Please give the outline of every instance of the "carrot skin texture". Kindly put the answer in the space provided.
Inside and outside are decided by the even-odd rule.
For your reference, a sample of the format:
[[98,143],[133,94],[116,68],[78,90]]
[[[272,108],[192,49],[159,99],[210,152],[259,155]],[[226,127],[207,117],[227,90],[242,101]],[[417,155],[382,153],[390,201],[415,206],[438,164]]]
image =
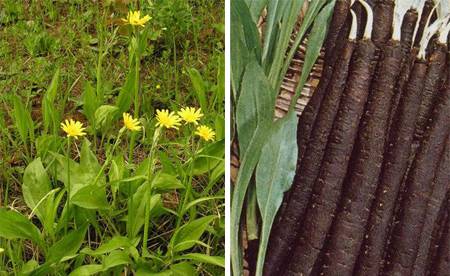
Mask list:
[[406,184],[407,185],[403,200],[398,224],[394,227],[391,243],[389,248],[383,275],[411,275],[419,244],[420,232],[423,226],[426,209],[427,197],[430,194],[432,182],[438,165],[439,159],[444,149],[446,140],[448,136],[450,128],[448,122],[450,111],[450,89],[444,89],[436,102],[431,120],[407,177]]
[[425,129],[425,127],[431,114],[434,101],[439,90],[442,86],[442,81],[445,75],[446,70],[447,46],[442,44],[437,44],[437,46],[430,56],[428,65],[427,74],[424,81],[424,87],[422,95],[422,102],[420,107],[416,125],[415,137],[416,141],[420,141],[421,138]]
[[[428,275],[435,276],[442,276],[447,275],[450,270],[450,220],[448,215],[447,217],[446,223],[445,227],[444,232],[441,238],[440,245],[438,251],[438,253],[433,265],[430,270],[430,274]],[[448,205],[446,209],[450,209],[450,205]],[[449,210],[446,211],[449,212]]]
[[428,201],[424,224],[419,242],[419,247],[413,271],[413,276],[417,276],[426,275],[428,253],[430,252],[430,247],[432,244],[433,231],[438,223],[439,213],[443,204],[445,205],[446,193],[449,189],[450,169],[450,139],[447,137],[445,149],[442,155],[436,174],[433,185],[433,188]]
[[355,269],[355,275],[377,275],[380,270],[385,246],[389,231],[389,226],[394,210],[396,200],[403,177],[407,165],[413,133],[420,102],[420,97],[427,66],[425,61],[419,59],[415,63],[403,97],[401,99],[390,135],[382,167],[379,183],[376,192],[374,201],[372,205],[364,239]]
[[344,184],[345,188],[340,209],[335,218],[330,233],[331,237],[328,244],[322,271],[323,275],[351,275],[356,261],[363,238],[371,206],[377,186],[382,163],[389,115],[385,109],[389,109],[394,91],[394,86],[399,74],[402,57],[400,42],[388,41],[385,46],[378,65],[363,117],[359,126],[359,131],[352,155],[351,168],[348,175],[348,183]]
[[434,6],[433,0],[426,0],[424,4],[421,17],[419,23],[418,30],[415,37],[414,42],[414,46],[417,47],[418,47],[423,34],[424,30],[426,26],[427,20]]
[[417,11],[413,9],[409,9],[404,16],[401,28],[401,45],[403,54],[405,55],[411,51],[412,46],[415,27],[418,19],[418,13]]
[[312,131],[309,145],[297,171],[293,186],[291,190],[291,195],[284,213],[280,220],[274,227],[269,245],[268,254],[266,264],[265,275],[274,275],[275,273],[282,273],[285,266],[279,265],[289,259],[290,254],[292,247],[296,240],[296,234],[300,226],[302,216],[306,208],[311,194],[312,188],[318,172],[327,141],[338,107],[341,96],[344,89],[348,73],[348,68],[355,45],[354,41],[348,41],[344,48],[342,53],[336,63],[332,78],[329,82],[328,91],[324,98],[319,111]]
[[286,275],[309,275],[323,246],[337,206],[343,183],[358,127],[369,92],[369,86],[371,82],[376,61],[376,46],[369,40],[358,41],[355,52],[352,58],[348,76],[349,76],[327,144],[323,161],[317,178],[314,184],[313,192],[306,211],[295,250]]
[[373,9],[373,14],[374,18],[372,35],[372,39],[375,45],[380,48],[384,46],[391,37],[392,33],[392,27],[394,11],[394,0],[379,0],[374,3]]

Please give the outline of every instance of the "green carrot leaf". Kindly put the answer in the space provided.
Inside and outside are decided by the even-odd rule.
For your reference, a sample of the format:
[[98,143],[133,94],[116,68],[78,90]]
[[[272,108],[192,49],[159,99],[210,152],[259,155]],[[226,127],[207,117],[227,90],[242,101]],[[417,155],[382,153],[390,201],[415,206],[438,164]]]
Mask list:
[[275,122],[265,145],[262,150],[261,156],[256,171],[256,187],[257,199],[262,221],[262,226],[256,271],[256,275],[262,275],[263,266],[271,228],[277,212],[282,203],[283,195],[291,186],[295,174],[297,159],[297,145],[296,141],[297,125],[298,119],[295,112],[291,110],[286,117]]

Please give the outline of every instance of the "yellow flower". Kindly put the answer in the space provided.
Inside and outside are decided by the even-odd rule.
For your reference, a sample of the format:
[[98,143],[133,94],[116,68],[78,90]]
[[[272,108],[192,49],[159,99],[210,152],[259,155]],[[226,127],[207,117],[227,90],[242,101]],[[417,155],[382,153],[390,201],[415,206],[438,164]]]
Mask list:
[[0,254],[4,252],[4,249],[2,248],[0,248]]
[[160,90],[159,89],[162,87],[160,86],[162,85],[158,84],[156,85],[156,89]]
[[164,110],[157,110],[157,122],[156,126],[162,126],[168,128],[172,128],[177,129],[180,124],[181,118],[177,115],[175,115],[175,112],[169,112],[168,110],[162,109]]
[[194,123],[196,126],[198,123],[197,121],[204,115],[201,113],[201,109],[200,107],[197,111],[194,107],[188,107],[186,108],[182,108],[181,111],[178,111],[178,115],[187,123]]
[[197,135],[204,139],[204,140],[209,141],[213,141],[215,136],[215,132],[210,128],[206,126],[202,125],[198,127],[197,126],[197,131],[194,133]]
[[141,129],[141,128],[140,124],[138,120],[133,118],[129,113],[123,113],[123,120],[124,126],[128,129],[132,131],[140,131]]
[[128,24],[135,26],[140,26],[144,27],[145,25],[151,18],[149,15],[145,15],[144,17],[140,18],[140,11],[129,11],[126,19],[122,19],[122,21]]
[[69,137],[75,137],[77,140],[79,136],[83,136],[87,134],[84,132],[85,128],[83,128],[83,124],[82,123],[78,121],[74,121],[73,119],[67,120],[66,118],[65,123],[61,123],[61,127],[64,132],[66,132],[68,138]]

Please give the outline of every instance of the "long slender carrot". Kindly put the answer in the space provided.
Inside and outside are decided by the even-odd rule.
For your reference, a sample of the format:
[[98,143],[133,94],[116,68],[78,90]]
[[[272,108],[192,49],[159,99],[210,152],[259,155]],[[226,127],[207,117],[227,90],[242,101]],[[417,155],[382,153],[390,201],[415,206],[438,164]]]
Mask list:
[[292,246],[296,240],[296,235],[302,215],[307,206],[314,182],[317,176],[326,144],[339,104],[342,93],[344,89],[348,73],[348,68],[355,45],[354,41],[348,41],[335,66],[334,72],[327,89],[327,93],[324,98],[311,134],[311,141],[301,162],[298,168],[293,187],[291,190],[291,196],[285,211],[273,231],[270,240],[265,272],[266,275],[275,275],[275,273],[282,273],[284,266],[278,265],[289,258]]
[[447,64],[446,65],[447,49],[447,45],[442,44],[438,43],[435,49],[431,54],[429,58],[429,62],[426,76],[424,80],[424,87],[422,95],[422,102],[420,107],[418,116],[416,124],[415,137],[415,141],[420,141],[431,113],[433,104],[435,99],[437,95],[438,90],[442,87],[442,83],[445,75]]
[[314,184],[313,193],[306,212],[299,235],[298,241],[286,275],[309,275],[322,248],[336,209],[350,156],[357,133],[358,125],[362,115],[369,91],[369,86],[371,82],[376,61],[376,55],[377,47],[368,39],[359,41],[349,69],[349,76],[328,141],[318,177]]
[[401,99],[394,121],[388,144],[383,162],[380,180],[372,206],[365,237],[357,263],[355,270],[355,275],[377,275],[380,269],[385,245],[389,231],[388,227],[394,211],[395,203],[403,175],[406,169],[415,123],[415,119],[417,115],[420,103],[420,97],[427,66],[425,60],[417,60],[414,65],[410,78],[406,86],[404,95]]
[[391,40],[385,44],[383,53],[379,61],[376,73],[363,117],[360,124],[360,128],[354,150],[351,164],[352,168],[348,175],[348,182],[343,185],[347,188],[341,200],[342,204],[333,222],[322,271],[323,275],[351,275],[354,267],[364,235],[364,231],[369,215],[371,205],[377,186],[383,158],[384,148],[389,120],[389,113],[385,110],[389,110],[394,90],[394,86],[400,72],[400,67],[402,59],[402,53],[399,41]]
[[[428,275],[434,276],[438,276],[447,275],[450,270],[450,217],[448,215],[443,235],[440,242],[439,251],[433,265],[430,270],[430,274]],[[450,212],[450,203],[447,207],[447,212]]]
[[395,5],[394,0],[376,0],[373,10],[374,12],[374,19],[373,32],[372,39],[375,45],[381,48],[391,37],[392,31],[392,27],[394,12],[394,7]]
[[450,127],[448,123],[448,114],[450,114],[450,88],[446,88],[439,94],[439,98],[434,105],[433,115],[416,156],[409,172],[406,183],[407,187],[405,192],[398,224],[394,228],[391,242],[386,259],[386,265],[382,275],[410,275],[413,267],[419,245],[420,231],[422,229],[426,210],[427,198],[431,190],[431,185],[439,160],[436,156],[441,156],[449,133]]
[[438,222],[439,212],[446,198],[446,193],[450,187],[450,169],[450,139],[447,138],[445,148],[439,164],[433,184],[432,192],[428,201],[424,224],[422,230],[421,236],[420,236],[418,253],[415,262],[413,272],[413,276],[420,276],[426,274],[427,261],[434,229]]
[[414,46],[417,47],[419,46],[420,40],[422,37],[427,24],[428,18],[433,10],[434,4],[433,0],[426,0],[422,9],[421,15],[419,23],[414,41]]

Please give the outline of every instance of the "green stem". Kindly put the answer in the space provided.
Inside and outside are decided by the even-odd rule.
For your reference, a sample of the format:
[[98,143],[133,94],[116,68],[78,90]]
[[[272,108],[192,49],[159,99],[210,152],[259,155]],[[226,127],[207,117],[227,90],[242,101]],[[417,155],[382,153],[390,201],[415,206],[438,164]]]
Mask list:
[[[136,26],[134,30],[136,39],[135,60],[135,65],[134,96],[134,117],[139,119],[140,107],[139,91],[140,81],[140,46],[139,31]],[[135,141],[136,138],[133,132],[130,142],[129,153],[129,162],[132,162],[133,158],[134,149]]]
[[152,144],[150,152],[150,158],[148,168],[148,172],[147,179],[149,187],[148,193],[149,195],[149,200],[146,204],[145,215],[144,227],[143,238],[142,253],[147,252],[148,248],[147,247],[150,218],[151,205],[152,191],[152,177],[154,169],[154,158],[155,150],[157,146],[161,131],[161,127],[159,127],[154,132]]
[[67,208],[66,219],[65,230],[65,234],[67,234],[68,226],[70,219],[70,202],[71,192],[70,173],[70,152],[71,140],[70,135],[67,140],[67,149],[66,153],[67,161],[67,188],[68,192],[67,195]]

